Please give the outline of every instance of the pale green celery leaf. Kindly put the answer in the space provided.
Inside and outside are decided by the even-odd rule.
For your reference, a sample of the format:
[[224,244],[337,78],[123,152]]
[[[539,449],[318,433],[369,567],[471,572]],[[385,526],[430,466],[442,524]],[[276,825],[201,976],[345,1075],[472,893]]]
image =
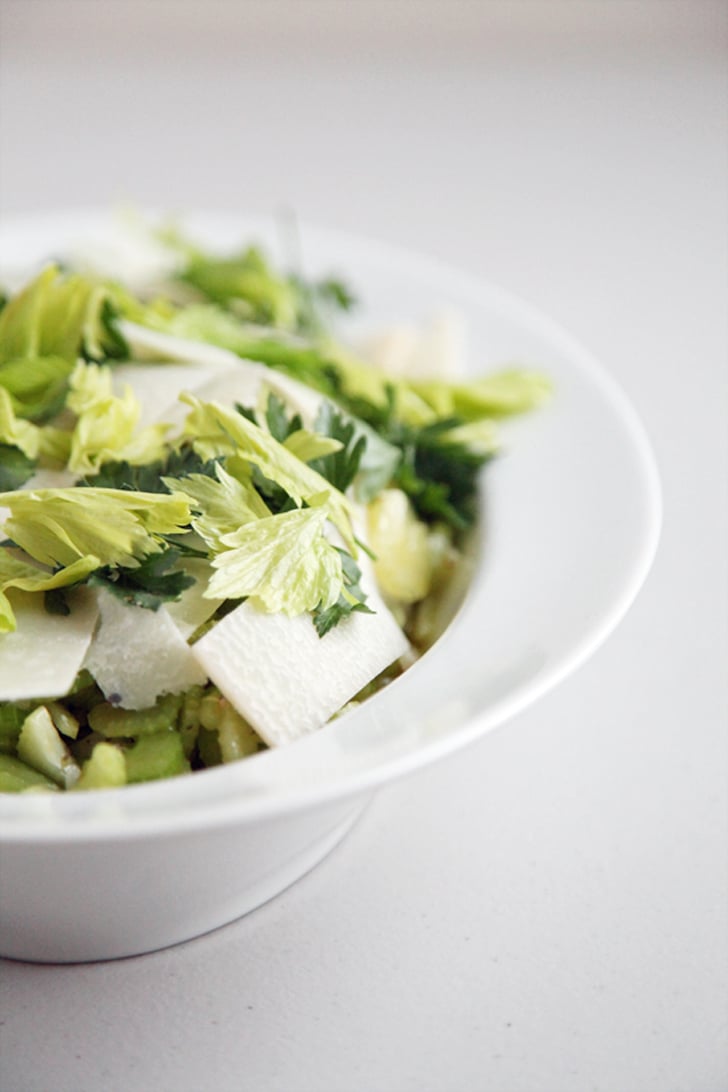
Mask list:
[[46,467],[60,468],[65,467],[70,457],[71,450],[72,434],[71,430],[51,425],[46,425],[39,428],[39,455],[41,463]]
[[157,297],[149,301],[141,301],[124,286],[118,282],[108,283],[106,285],[112,303],[118,314],[133,322],[163,331],[167,331],[169,322],[177,313],[177,306],[164,297]]
[[[166,317],[154,312],[146,314],[140,321],[144,324],[170,334],[192,340],[202,341],[243,355],[251,340],[251,326],[242,322],[216,305],[206,304],[193,304],[179,310],[171,316]],[[260,336],[260,328],[252,328]]]
[[323,535],[327,515],[325,507],[311,507],[274,515],[247,525],[223,537],[223,543],[227,548],[211,562],[216,570],[204,595],[211,598],[250,598],[266,612],[282,612],[291,617],[320,607],[325,610],[337,601],[344,585],[340,554]]
[[112,565],[134,567],[145,557],[160,550],[163,544],[161,536],[180,533],[190,525],[190,504],[183,496],[90,487],[92,488],[43,489],[0,493],[0,506],[6,506],[11,514],[4,524],[5,534],[28,554],[43,564],[67,566],[80,558],[93,554],[103,566]]
[[467,421],[488,417],[501,417],[528,411],[542,404],[551,392],[551,385],[548,379],[540,373],[528,370],[510,369],[480,377],[464,383],[449,383],[437,380],[427,381],[410,381],[414,390],[435,408],[439,417],[457,416]]
[[185,421],[185,434],[191,439],[196,450],[205,458],[231,454],[257,467],[264,476],[281,487],[299,506],[322,494],[326,495],[325,510],[327,516],[338,529],[349,551],[355,556],[357,550],[350,519],[351,507],[345,496],[278,442],[267,432],[248,420],[243,415],[214,402],[204,403],[186,392],[180,399],[193,408]]
[[67,406],[79,416],[72,434],[68,465],[72,471],[79,474],[93,474],[107,461],[125,461],[133,465],[141,465],[161,459],[165,452],[164,438],[169,426],[161,423],[136,431],[136,427],[140,412],[139,402],[130,387],[126,387],[122,396],[113,395],[111,368],[78,361],[71,377]]
[[180,279],[191,285],[214,302],[228,306],[247,317],[283,328],[295,328],[297,323],[299,299],[295,288],[288,279],[275,273],[261,253],[253,246],[238,254],[220,257],[198,252],[189,256],[186,268],[180,273]]
[[341,441],[303,429],[299,429],[289,435],[282,445],[304,463],[308,463],[315,459],[340,451],[343,447]]
[[37,459],[40,447],[40,439],[38,427],[26,420],[16,417],[10,395],[4,387],[0,385],[0,443],[17,447],[30,459]]
[[0,633],[13,631],[16,627],[12,607],[5,593],[10,587],[29,592],[40,592],[71,585],[84,580],[89,574],[100,566],[99,558],[89,555],[81,558],[52,574],[18,558],[6,548],[0,548]]
[[78,361],[75,366],[69,381],[69,391],[66,401],[66,406],[74,413],[79,416],[96,405],[107,402],[114,397],[112,372],[108,366],[101,366],[97,364]]
[[94,355],[102,355],[103,324],[102,311],[108,296],[107,290],[77,275],[63,276],[55,266],[49,266],[6,304],[0,313],[0,383],[12,396],[15,412],[31,419],[50,418],[62,408],[67,379],[81,350]]
[[163,479],[165,484],[187,498],[192,509],[199,510],[201,514],[192,519],[192,527],[212,550],[217,552],[225,548],[221,541],[224,536],[244,525],[271,516],[269,508],[250,482],[241,482],[229,473],[218,463],[215,469],[216,479],[202,474],[195,474],[179,479]]
[[68,378],[73,366],[71,361],[56,355],[38,357],[21,357],[0,362],[0,387],[5,389],[10,396],[15,413],[33,420],[51,416],[60,411],[63,405]]
[[65,276],[51,264],[9,301],[0,313],[0,363],[21,358],[56,356],[74,362],[83,344],[92,352],[99,347],[101,309],[108,294],[105,289],[78,275]]
[[36,357],[40,354],[40,331],[42,322],[43,300],[46,293],[52,290],[52,286],[57,278],[58,272],[55,267],[49,266],[40,273],[38,277],[8,301],[0,314],[0,362],[26,357]]

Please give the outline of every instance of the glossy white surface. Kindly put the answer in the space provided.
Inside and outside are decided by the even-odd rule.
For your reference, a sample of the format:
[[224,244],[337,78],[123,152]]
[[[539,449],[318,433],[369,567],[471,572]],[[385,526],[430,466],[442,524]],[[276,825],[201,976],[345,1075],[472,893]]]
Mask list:
[[[420,249],[510,288],[561,320],[605,362],[639,409],[657,452],[666,500],[663,539],[653,572],[630,614],[596,657],[562,686],[481,743],[380,793],[348,838],[324,864],[268,906],[227,929],[177,949],[111,965],[57,968],[3,964],[3,1081],[18,1089],[237,1089],[242,1079],[261,1090],[536,1092],[713,1091],[726,1086],[725,494],[718,477],[725,467],[726,248],[723,6],[704,3],[556,4],[486,5],[451,5],[404,28],[402,16],[348,29],[341,5],[306,4],[308,28],[259,14],[240,30],[231,14],[176,19],[169,48],[133,3],[86,43],[97,5],[4,3],[0,50],[0,212],[102,202],[124,191],[148,203],[210,204],[261,209],[293,201],[302,217]],[[164,133],[166,171],[156,152]]]

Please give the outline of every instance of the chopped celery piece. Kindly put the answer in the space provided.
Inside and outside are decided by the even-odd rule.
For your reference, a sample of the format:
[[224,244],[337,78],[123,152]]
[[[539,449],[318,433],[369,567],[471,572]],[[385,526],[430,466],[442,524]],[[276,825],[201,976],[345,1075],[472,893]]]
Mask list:
[[95,745],[88,760],[84,763],[80,777],[73,788],[80,790],[110,788],[123,786],[127,782],[125,757],[122,749],[113,744],[102,741]]
[[27,715],[28,710],[15,703],[3,701],[0,705],[0,753],[15,754],[17,742],[23,723]]
[[0,753],[0,792],[23,792],[31,789],[34,790],[43,789],[51,791],[58,791],[58,786],[46,776],[14,756]]
[[78,736],[80,728],[79,722],[74,715],[67,710],[60,702],[54,701],[48,701],[47,706],[53,722],[59,733],[68,738],[75,740]]
[[185,756],[181,737],[178,733],[171,731],[161,731],[141,737],[125,754],[127,778],[129,783],[142,782],[171,777],[190,771],[190,764]]
[[182,694],[168,694],[159,698],[154,706],[139,710],[124,709],[106,703],[100,704],[91,709],[88,716],[89,724],[92,730],[107,738],[136,738],[169,729],[175,725],[182,701]]
[[197,737],[197,748],[200,759],[204,767],[209,768],[222,764],[222,755],[218,735],[216,730],[211,730],[201,725]]
[[403,604],[411,604],[424,598],[430,589],[433,565],[426,525],[416,517],[412,504],[406,494],[398,489],[385,489],[368,507],[369,542],[375,555],[374,569],[379,587],[388,599]]
[[182,704],[177,723],[177,727],[183,746],[185,757],[190,758],[196,745],[200,725],[199,714],[200,706],[204,689],[200,686],[194,686],[183,695]]
[[17,748],[18,757],[32,767],[53,780],[61,787],[68,788],[78,779],[80,772],[78,765],[57,730],[46,707],[39,706],[25,718],[18,741]]
[[[199,711],[200,723],[207,732],[216,733],[219,752],[219,762],[230,762],[254,753],[264,747],[261,738],[229,701],[218,692],[214,690],[205,695],[200,704]],[[208,748],[214,753],[214,747],[207,741]]]

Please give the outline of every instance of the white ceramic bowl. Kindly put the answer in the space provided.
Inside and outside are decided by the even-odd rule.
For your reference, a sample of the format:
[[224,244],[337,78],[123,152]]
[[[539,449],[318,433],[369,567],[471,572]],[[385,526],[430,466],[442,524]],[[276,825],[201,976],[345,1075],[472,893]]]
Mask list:
[[[654,461],[639,420],[619,389],[583,348],[552,322],[509,295],[427,259],[373,243],[307,228],[301,235],[307,272],[342,271],[364,301],[357,321],[361,328],[426,317],[445,303],[461,309],[468,323],[470,371],[476,374],[511,362],[535,367],[552,377],[556,392],[547,407],[503,427],[504,454],[487,468],[482,491],[482,516],[473,577],[462,608],[440,641],[405,675],[367,703],[297,744],[231,765],[164,782],[93,793],[40,796],[0,795],[0,953],[14,958],[62,962],[122,957],[171,945],[227,923],[275,895],[318,862],[344,834],[376,787],[470,742],[523,708],[581,665],[623,616],[649,569],[659,534],[660,496]],[[103,235],[107,221],[101,213],[70,214],[7,221],[0,229],[0,263],[20,268],[62,252],[80,236]],[[273,225],[233,217],[197,216],[187,219],[191,231],[221,247],[252,238],[277,247]]]

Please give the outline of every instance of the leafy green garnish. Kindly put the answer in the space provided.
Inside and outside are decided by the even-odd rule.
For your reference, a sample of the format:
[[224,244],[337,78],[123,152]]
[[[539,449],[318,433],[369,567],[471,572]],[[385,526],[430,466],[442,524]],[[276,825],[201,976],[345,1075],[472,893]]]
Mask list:
[[176,490],[188,500],[191,508],[200,513],[192,519],[192,527],[212,550],[216,552],[225,548],[222,544],[223,538],[245,524],[271,516],[271,511],[250,482],[241,482],[230,474],[219,464],[214,464],[214,475],[195,474],[179,479],[164,479],[165,485]]
[[141,408],[138,400],[128,385],[121,397],[113,394],[111,370],[107,367],[78,361],[69,381],[70,390],[66,400],[67,407],[78,416],[72,433],[68,467],[77,474],[93,474],[107,461],[124,461],[134,465],[143,465],[161,458],[165,451],[164,437],[169,427],[163,424],[155,424],[137,430]]
[[255,247],[249,247],[232,257],[215,257],[196,252],[191,253],[186,266],[179,275],[179,279],[195,288],[211,301],[231,307],[241,316],[250,321],[291,329],[296,329],[299,310],[299,300],[295,285],[272,270],[260,250]]
[[131,465],[127,460],[106,462],[91,479],[83,479],[76,484],[80,486],[91,486],[99,488],[124,489],[150,493],[162,493],[174,491],[171,484],[165,484],[165,479],[181,478],[194,474],[213,475],[218,461],[202,459],[189,444],[177,450],[168,451],[163,458],[141,466]]
[[147,556],[162,551],[165,536],[187,529],[190,521],[189,502],[181,495],[134,493],[123,490],[91,488],[68,488],[9,492],[0,494],[0,504],[9,507],[11,515],[5,522],[5,534],[31,557],[43,564],[68,566],[80,559],[95,557],[97,568],[107,565],[134,567]]
[[161,240],[178,252],[184,261],[176,279],[192,287],[206,299],[248,322],[293,331],[317,333],[325,326],[325,316],[321,312],[352,309],[355,299],[349,287],[338,277],[327,277],[317,281],[307,279],[296,273],[282,273],[275,270],[260,248],[251,246],[227,256],[210,254],[193,244],[174,228],[166,228],[158,234]]
[[341,558],[336,548],[329,543],[323,532],[327,516],[326,509],[320,505],[270,516],[245,525],[235,532],[222,536],[221,543],[226,548],[213,559],[214,574],[205,593],[210,598],[250,598],[267,613],[281,611],[291,617],[320,607],[325,610],[337,601],[342,589],[343,581]]
[[90,585],[103,587],[115,596],[128,604],[156,611],[165,602],[178,600],[183,591],[195,583],[195,578],[186,572],[175,568],[182,556],[182,551],[172,546],[159,553],[148,556],[135,568],[104,567],[93,572],[87,581]]
[[32,423],[16,416],[10,395],[4,387],[0,386],[0,490],[16,490],[32,475],[40,448],[40,430]]
[[477,481],[479,472],[492,453],[478,451],[450,439],[449,435],[457,422],[442,420],[417,431],[404,426],[393,426],[391,430],[403,452],[402,461],[393,480],[410,498],[418,515],[428,521],[442,521],[457,530],[463,530],[472,525],[476,515]]
[[344,416],[329,402],[323,402],[319,409],[314,426],[315,431],[338,441],[341,446],[339,450],[314,460],[309,464],[342,493],[349,487],[357,475],[367,443],[366,437],[357,428],[354,422]]
[[347,551],[338,549],[341,558],[344,589],[336,602],[325,609],[319,604],[313,613],[313,621],[319,637],[322,637],[353,612],[375,613],[365,604],[366,596],[360,586],[361,573],[355,561]]
[[31,459],[18,447],[6,444],[0,444],[0,491],[11,491],[20,488],[34,473],[36,462]]
[[185,433],[203,458],[214,458],[220,456],[232,456],[227,468],[240,467],[240,474],[232,470],[241,481],[246,467],[251,474],[256,467],[265,478],[273,482],[288,495],[296,506],[313,503],[315,498],[324,497],[323,508],[342,536],[346,545],[355,553],[356,548],[351,527],[349,502],[318,473],[301,461],[268,433],[240,414],[214,402],[204,403],[189,394],[183,394],[181,399],[192,407],[185,423]]
[[63,408],[68,380],[73,368],[73,362],[56,355],[42,357],[26,357],[0,362],[0,385],[11,398],[14,410],[18,415],[31,421],[47,420],[57,414]]
[[80,557],[72,563],[54,572],[50,573],[16,557],[4,546],[0,550],[0,633],[15,630],[15,616],[5,592],[12,588],[29,592],[46,592],[50,590],[69,586],[85,580],[88,576],[99,564],[98,559],[92,556]]
[[79,355],[101,360],[108,352],[120,352],[119,336],[113,327],[112,309],[108,302],[108,290],[78,275],[65,276],[52,264],[11,299],[0,313],[0,385],[9,393],[16,413],[32,420],[43,420],[55,415],[63,406],[68,380]]
[[252,408],[236,404],[236,408],[246,419],[254,424],[263,424],[274,438],[301,461],[313,465],[314,461],[339,451],[343,444],[329,435],[318,430],[312,432],[304,428],[300,414],[296,413],[289,415],[286,403],[273,391],[269,391],[265,410],[262,416]]
[[268,430],[275,440],[282,444],[292,435],[303,428],[303,423],[299,414],[289,415],[285,402],[272,391],[268,394],[265,412],[265,420]]

